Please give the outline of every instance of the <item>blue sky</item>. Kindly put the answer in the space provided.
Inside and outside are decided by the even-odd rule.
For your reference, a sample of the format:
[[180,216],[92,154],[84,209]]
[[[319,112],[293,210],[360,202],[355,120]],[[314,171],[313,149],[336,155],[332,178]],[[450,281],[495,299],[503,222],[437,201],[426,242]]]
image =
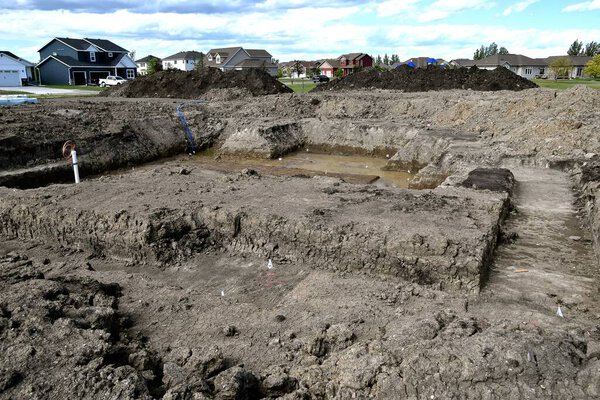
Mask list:
[[137,58],[150,54],[162,57],[184,50],[206,51],[211,48],[241,45],[250,48],[265,48],[279,60],[331,58],[349,52],[366,52],[373,55],[397,53],[402,60],[412,57],[429,56],[445,58],[470,58],[477,47],[494,41],[512,52],[537,57],[565,54],[569,44],[576,39],[600,42],[600,0],[509,0],[501,1],[469,0],[339,1],[271,0],[250,1],[238,0],[223,1],[217,0],[7,0],[0,3],[0,50],[8,50],[31,61],[39,61],[37,50],[56,36],[105,38],[136,52]]

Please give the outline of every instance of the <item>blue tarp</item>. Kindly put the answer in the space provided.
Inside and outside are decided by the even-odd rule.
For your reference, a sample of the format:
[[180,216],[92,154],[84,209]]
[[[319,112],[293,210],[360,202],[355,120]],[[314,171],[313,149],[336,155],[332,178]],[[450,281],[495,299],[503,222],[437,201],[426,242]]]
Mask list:
[[411,61],[406,64],[406,65],[412,68],[415,68],[416,66],[416,64]]
[[437,64],[437,60],[434,58],[429,58],[427,62],[428,65],[433,64]]

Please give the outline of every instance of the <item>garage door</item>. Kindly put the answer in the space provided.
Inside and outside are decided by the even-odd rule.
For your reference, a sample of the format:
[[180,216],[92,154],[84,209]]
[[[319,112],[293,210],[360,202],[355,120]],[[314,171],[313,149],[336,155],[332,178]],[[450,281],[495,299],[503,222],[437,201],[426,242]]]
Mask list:
[[21,81],[19,71],[5,70],[0,70],[0,87],[10,87],[21,86]]

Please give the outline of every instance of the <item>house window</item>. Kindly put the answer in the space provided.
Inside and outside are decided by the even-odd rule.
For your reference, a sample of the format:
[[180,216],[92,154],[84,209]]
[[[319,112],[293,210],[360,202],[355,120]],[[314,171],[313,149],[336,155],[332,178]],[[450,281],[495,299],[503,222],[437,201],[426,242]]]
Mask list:
[[90,52],[90,62],[96,62],[96,56],[95,52]]
[[576,75],[577,77],[581,77],[583,74],[583,72],[584,68],[582,67],[577,67]]
[[531,75],[533,72],[533,68],[531,67],[526,67],[525,70],[525,75]]
[[111,58],[113,57],[113,53],[112,52],[108,52],[108,57]]
[[544,75],[545,73],[545,67],[540,67],[539,72],[540,75]]
[[217,55],[215,59],[215,60],[217,64],[221,63],[221,59],[220,55]]
[[135,74],[133,69],[127,69],[126,71],[126,75],[127,79],[133,79],[135,78]]
[[209,54],[208,57],[208,61],[212,61],[212,55]]

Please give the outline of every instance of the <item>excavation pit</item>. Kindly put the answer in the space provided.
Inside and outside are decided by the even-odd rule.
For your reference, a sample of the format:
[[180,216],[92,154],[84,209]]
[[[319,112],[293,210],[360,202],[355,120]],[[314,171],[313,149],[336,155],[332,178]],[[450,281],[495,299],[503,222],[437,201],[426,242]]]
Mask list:
[[482,274],[487,268],[507,202],[507,194],[456,188],[416,191],[367,185],[350,185],[337,178],[322,177],[306,178],[262,176],[248,169],[241,173],[229,174],[188,167],[175,162],[122,175],[107,176],[71,186],[59,185],[23,192],[3,189],[0,213],[3,235],[25,239],[48,240],[67,247],[85,248],[97,253],[134,262],[151,262],[168,263],[189,257],[208,248],[222,248],[233,254],[243,254],[286,259],[317,269],[336,271],[389,274],[420,283],[454,291],[478,292]]

